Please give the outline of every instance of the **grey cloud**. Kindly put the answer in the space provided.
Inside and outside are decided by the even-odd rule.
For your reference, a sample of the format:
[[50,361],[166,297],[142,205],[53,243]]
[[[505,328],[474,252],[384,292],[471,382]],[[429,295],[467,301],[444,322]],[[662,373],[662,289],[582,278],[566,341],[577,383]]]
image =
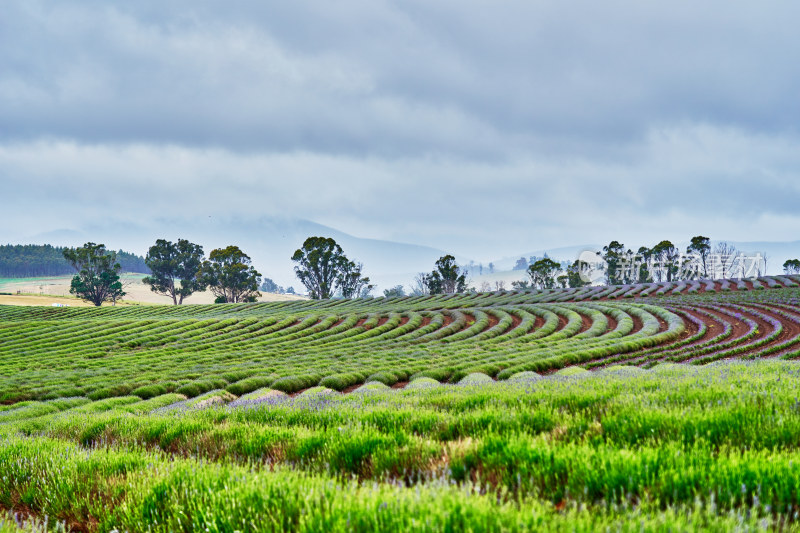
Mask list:
[[280,154],[241,154],[234,151],[146,145],[84,145],[71,142],[39,142],[0,147],[0,177],[5,185],[6,230],[20,236],[27,227],[64,227],[63,221],[70,221],[74,228],[103,217],[133,221],[163,217],[230,216],[255,217],[263,215],[308,218],[362,237],[387,238],[452,250],[466,256],[583,242],[602,242],[615,238],[644,243],[656,238],[685,239],[698,232],[741,239],[790,238],[798,227],[797,203],[800,199],[798,143],[707,127],[687,127],[650,136],[635,162],[600,162],[586,158],[555,161],[528,156],[501,163],[427,157],[398,160],[337,156],[303,152]]
[[741,239],[792,239],[799,227],[800,110],[797,18],[800,7],[787,1],[745,5],[716,0],[704,3],[408,1],[276,2],[246,1],[224,4],[201,1],[140,2],[11,0],[0,18],[0,161],[5,231],[9,239],[59,228],[80,229],[109,217],[124,225],[158,217],[277,216],[310,219],[358,236],[418,243],[480,259],[532,249],[615,239],[643,245],[664,237],[679,241],[697,233]]
[[2,139],[60,137],[92,142],[158,142],[259,151],[309,150],[330,153],[400,157],[432,153],[483,158],[505,158],[527,152],[550,153],[553,149],[605,152],[610,145],[641,142],[651,128],[695,121],[767,132],[793,132],[800,116],[797,88],[800,72],[792,51],[800,44],[793,23],[800,9],[788,1],[748,7],[719,1],[705,4],[556,3],[412,2],[398,4],[352,0],[344,2],[244,2],[223,6],[206,2],[12,2],[0,38],[0,119],[3,123]]

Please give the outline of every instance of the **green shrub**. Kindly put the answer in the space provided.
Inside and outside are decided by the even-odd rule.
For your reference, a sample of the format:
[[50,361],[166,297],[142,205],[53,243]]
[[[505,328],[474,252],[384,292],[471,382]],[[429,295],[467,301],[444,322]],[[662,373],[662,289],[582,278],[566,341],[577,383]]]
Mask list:
[[383,372],[378,372],[371,375],[366,379],[366,383],[378,382],[386,385],[390,386],[402,380],[400,376],[394,372],[382,371]]
[[474,385],[481,384],[494,383],[494,380],[486,374],[475,372],[477,373],[471,373],[459,380],[458,383],[460,385]]
[[568,366],[570,367],[563,368],[557,371],[554,375],[565,376],[571,376],[584,374],[588,372],[587,370],[581,367],[577,366]]
[[372,382],[368,382],[360,387],[354,391],[354,393],[363,392],[367,392],[388,391],[392,390],[390,387],[383,383],[378,381],[374,381]]
[[319,383],[320,386],[329,388],[337,391],[341,391],[348,387],[364,382],[364,378],[363,375],[356,373],[342,373],[340,374],[336,374],[323,378]]
[[431,378],[439,382],[443,382],[448,380],[453,374],[453,369],[441,369],[433,369],[420,372],[416,373],[411,377],[411,381],[415,381],[417,378],[426,377]]
[[638,373],[645,372],[645,370],[641,368],[635,366],[627,365],[612,365],[603,369],[604,371],[609,372],[632,373]]
[[272,375],[268,376],[255,376],[240,380],[225,387],[227,391],[237,396],[241,396],[243,395],[261,388],[269,387],[277,378],[277,376]]
[[309,374],[311,375],[288,376],[278,379],[270,385],[270,388],[284,392],[288,394],[315,386],[320,381],[321,377],[316,374]]
[[319,395],[336,394],[336,391],[326,387],[320,386],[315,386],[317,387],[312,387],[302,392],[299,396],[300,397],[315,396]]
[[525,371],[521,372],[517,372],[507,379],[510,381],[534,381],[542,379],[542,376],[534,372],[530,371]]
[[102,399],[114,397],[131,395],[132,387],[127,385],[118,385],[116,386],[99,389],[92,392],[87,395],[90,400],[95,401]]
[[78,387],[67,387],[65,388],[59,388],[52,391],[42,396],[42,400],[50,400],[58,398],[63,398],[72,397],[83,396],[84,392],[82,388]]
[[167,387],[161,384],[153,384],[140,387],[132,391],[132,394],[139,397],[144,400],[145,400],[168,393]]
[[420,377],[412,380],[406,387],[406,389],[412,389],[427,388],[432,387],[441,386],[440,382],[432,378],[426,377]]
[[233,371],[222,374],[222,378],[223,378],[229,383],[234,383],[249,377],[253,374],[251,371],[242,370],[238,371]]
[[0,397],[0,403],[14,403],[31,400],[33,399],[33,395],[26,391],[8,391],[1,394]]

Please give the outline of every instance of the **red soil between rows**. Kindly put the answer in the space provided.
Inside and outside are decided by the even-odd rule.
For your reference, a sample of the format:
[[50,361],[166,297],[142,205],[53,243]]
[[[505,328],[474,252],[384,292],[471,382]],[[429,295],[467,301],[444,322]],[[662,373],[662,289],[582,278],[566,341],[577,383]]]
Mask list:
[[633,323],[633,329],[632,329],[630,334],[634,334],[640,332],[643,327],[643,321],[638,316],[632,315],[631,316]]

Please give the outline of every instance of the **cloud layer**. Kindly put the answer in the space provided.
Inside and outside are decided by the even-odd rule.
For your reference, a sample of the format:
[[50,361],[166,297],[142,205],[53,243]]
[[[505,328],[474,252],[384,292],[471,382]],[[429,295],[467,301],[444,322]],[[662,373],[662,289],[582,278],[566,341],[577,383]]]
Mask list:
[[792,57],[800,42],[795,26],[800,6],[785,1],[742,7],[725,2],[655,4],[622,2],[390,2],[349,0],[341,2],[240,2],[227,6],[209,2],[9,1],[0,20],[0,170],[8,241],[51,229],[87,225],[105,217],[123,221],[162,216],[267,215],[310,219],[360,236],[422,243],[479,258],[539,248],[618,239],[644,244],[665,238],[684,240],[695,233],[740,240],[795,239],[799,228],[800,64]]

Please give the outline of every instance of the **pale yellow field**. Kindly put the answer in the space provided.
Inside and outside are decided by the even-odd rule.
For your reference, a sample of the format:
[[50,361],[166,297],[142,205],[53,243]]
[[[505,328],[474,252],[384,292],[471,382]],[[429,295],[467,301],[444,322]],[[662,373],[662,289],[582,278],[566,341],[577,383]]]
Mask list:
[[[13,305],[51,305],[55,303],[66,303],[72,306],[90,305],[80,301],[69,294],[71,276],[58,276],[58,277],[27,279],[18,280],[10,279],[0,280],[0,292],[12,293],[12,296],[0,295],[0,304]],[[120,303],[157,304],[172,304],[171,298],[158,295],[152,292],[141,280],[144,276],[140,274],[123,274],[121,277],[126,294]],[[210,290],[192,295],[184,300],[184,304],[210,304],[214,302],[214,297]],[[263,302],[299,300],[304,298],[299,296],[262,293],[262,297],[258,300]]]
[[[56,303],[65,304],[71,307],[83,307],[92,306],[93,304],[82,301],[72,297],[29,295],[24,294],[22,295],[0,295],[0,305],[38,306],[50,306]],[[123,303],[121,302],[117,305],[134,305],[131,303]]]

